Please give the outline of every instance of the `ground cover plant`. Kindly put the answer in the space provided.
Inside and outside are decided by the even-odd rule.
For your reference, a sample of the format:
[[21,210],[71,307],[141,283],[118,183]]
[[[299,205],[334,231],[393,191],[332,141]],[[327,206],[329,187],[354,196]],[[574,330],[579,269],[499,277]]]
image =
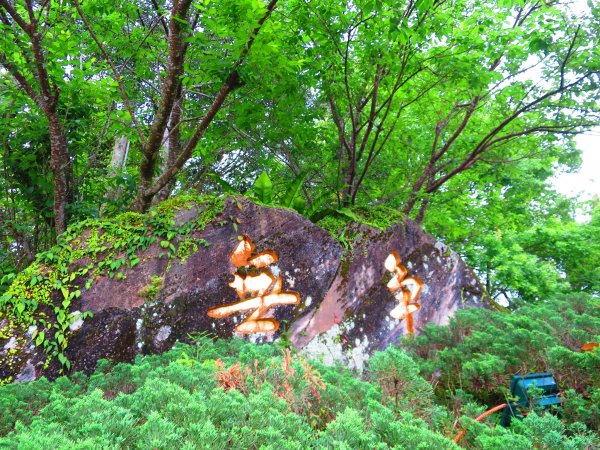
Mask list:
[[[255,345],[242,340],[214,340],[206,336],[196,336],[193,345],[181,344],[161,355],[139,356],[132,365],[102,360],[95,373],[88,377],[80,373],[51,382],[44,379],[29,383],[7,385],[0,388],[0,448],[42,449],[143,448],[179,449],[252,448],[294,449],[317,448],[383,448],[454,449],[459,448],[452,440],[463,427],[468,431],[459,444],[468,448],[592,449],[597,447],[599,352],[576,352],[574,346],[600,333],[599,320],[589,314],[598,308],[597,298],[557,299],[547,305],[533,306],[511,314],[481,310],[468,310],[458,314],[448,327],[429,327],[422,336],[402,342],[407,351],[396,345],[374,355],[363,374],[309,360],[281,345]],[[498,425],[498,414],[478,424],[471,419],[506,396],[507,379],[516,371],[553,370],[566,396],[562,408],[550,413],[533,408],[523,421],[515,421],[509,429]],[[554,308],[566,314],[563,328],[541,325],[546,308]],[[475,363],[488,379],[487,386],[469,376]],[[498,344],[482,354],[484,336],[494,336]],[[526,320],[533,325],[516,334],[511,326]],[[503,341],[496,327],[506,329]],[[453,340],[453,348],[443,348]],[[522,349],[523,342],[533,345]]]

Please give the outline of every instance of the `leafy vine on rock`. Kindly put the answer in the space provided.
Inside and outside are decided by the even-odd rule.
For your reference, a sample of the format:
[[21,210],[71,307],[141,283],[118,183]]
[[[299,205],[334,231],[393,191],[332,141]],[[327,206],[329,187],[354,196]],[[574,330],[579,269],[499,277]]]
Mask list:
[[[47,355],[46,367],[55,356],[60,363],[62,371],[70,369],[71,364],[65,355],[71,333],[70,326],[77,320],[85,320],[93,315],[88,311],[81,313],[74,308],[81,295],[82,289],[88,289],[101,275],[119,280],[126,278],[125,271],[138,265],[143,257],[142,252],[154,243],[158,243],[164,252],[159,253],[159,257],[169,257],[168,272],[174,259],[182,263],[194,252],[198,252],[199,245],[209,245],[205,240],[192,236],[192,232],[199,232],[224,209],[224,198],[211,196],[179,196],[158,205],[146,214],[127,212],[109,219],[89,219],[73,224],[58,239],[58,243],[49,250],[38,254],[34,263],[17,275],[6,276],[13,282],[8,289],[0,298],[0,321],[3,316],[14,318],[0,330],[0,335],[16,335],[15,330],[27,331],[35,345],[42,348]],[[176,211],[198,207],[197,217],[193,220],[177,224]],[[11,351],[15,355],[18,350],[16,345]]]

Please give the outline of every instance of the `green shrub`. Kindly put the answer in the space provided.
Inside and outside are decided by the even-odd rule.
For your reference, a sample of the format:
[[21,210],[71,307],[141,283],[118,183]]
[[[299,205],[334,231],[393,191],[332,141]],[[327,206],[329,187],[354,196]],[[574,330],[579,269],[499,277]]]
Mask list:
[[600,384],[600,351],[583,352],[580,347],[587,342],[598,342],[600,335],[600,316],[598,312],[598,299],[581,294],[552,300],[536,305],[525,306],[510,314],[482,309],[459,310],[448,326],[427,325],[419,337],[403,340],[402,344],[414,358],[420,369],[420,374],[435,383],[437,399],[449,405],[457,392],[466,392],[477,402],[491,406],[505,402],[508,396],[508,389],[512,375],[542,372],[552,372],[561,390],[570,390],[571,394],[566,398],[563,408],[563,419],[569,423],[581,421],[594,430],[600,429],[597,388]]
[[[413,439],[415,418],[409,425],[397,422],[401,412],[395,403],[382,404],[382,391],[377,385],[358,379],[354,373],[340,367],[325,367],[274,346],[257,346],[239,340],[221,341],[199,338],[195,346],[181,345],[161,355],[138,357],[134,364],[116,364],[101,360],[96,373],[88,377],[77,375],[71,379],[63,378],[53,383],[43,380],[0,388],[0,401],[4,408],[0,447],[59,448],[143,448],[176,449],[187,448],[228,449],[385,448],[402,446]],[[412,361],[400,349],[391,349],[375,358],[374,371],[383,383],[383,371],[392,366],[400,370]],[[422,422],[418,432],[431,441],[444,442],[449,449],[453,445]],[[431,399],[431,387],[413,371],[410,380]]]
[[426,410],[432,406],[433,389],[431,385],[419,375],[419,368],[416,362],[402,350],[393,346],[382,352],[375,352],[369,362],[371,380],[382,390],[382,403],[391,406],[396,412],[407,411],[417,411],[420,415],[424,415]]
[[499,427],[492,429],[479,425],[477,433],[471,433],[472,439],[468,440],[470,448],[486,450],[502,450],[510,448],[517,449],[559,450],[576,449],[587,450],[598,448],[598,438],[587,431],[582,424],[573,424],[567,428],[559,418],[550,414],[538,415],[533,411],[522,421],[515,421],[510,429]]
[[[489,417],[481,424],[472,419],[492,405],[481,404],[483,398],[503,397],[507,385],[477,387],[472,379],[477,375],[491,383],[495,376],[507,380],[521,349],[509,349],[512,338],[496,338],[497,348],[487,353],[482,351],[482,343],[491,344],[490,330],[499,329],[504,321],[520,323],[521,319],[478,310],[462,312],[448,328],[429,327],[424,335],[409,342],[413,358],[396,346],[375,354],[362,378],[342,367],[327,367],[274,345],[257,346],[237,339],[227,341],[198,337],[194,345],[179,345],[162,355],[138,356],[133,364],[119,364],[100,360],[96,373],[88,377],[79,373],[50,382],[45,379],[0,387],[0,448],[115,449],[322,449],[458,449],[451,439],[463,428],[468,429],[460,444],[475,449],[590,449],[598,447],[598,438],[582,424],[597,424],[600,389],[585,382],[595,383],[597,373],[580,374],[574,364],[582,364],[585,370],[596,366],[596,354],[585,355],[563,346],[558,330],[546,324],[531,322],[526,333],[547,333],[542,337],[553,345],[535,355],[527,368],[540,368],[539,361],[549,364],[561,355],[567,355],[555,369],[563,376],[574,376],[580,383],[566,392],[560,409],[562,420],[549,414],[541,415],[531,412],[524,421],[515,420],[509,430],[497,425],[498,415]],[[595,331],[589,327],[587,333],[580,333],[582,340]],[[515,333],[515,340],[525,339],[525,334]],[[454,349],[442,347],[448,342],[454,342]],[[567,330],[562,335],[575,336]]]

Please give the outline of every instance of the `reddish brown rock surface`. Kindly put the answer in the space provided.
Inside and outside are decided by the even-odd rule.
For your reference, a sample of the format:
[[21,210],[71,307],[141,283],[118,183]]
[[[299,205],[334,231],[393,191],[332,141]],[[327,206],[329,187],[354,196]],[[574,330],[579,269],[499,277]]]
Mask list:
[[314,358],[319,358],[326,362],[337,360],[357,369],[362,369],[364,362],[373,351],[382,349],[398,341],[406,332],[406,320],[399,321],[392,318],[389,312],[399,304],[386,286],[392,275],[384,267],[384,260],[395,250],[408,271],[408,276],[418,276],[424,285],[418,301],[422,308],[412,315],[416,334],[429,322],[445,324],[456,309],[468,306],[481,306],[482,288],[475,275],[455,253],[426,233],[414,222],[406,219],[404,222],[382,231],[360,224],[354,225],[357,236],[354,242],[354,252],[342,264],[330,288],[314,314],[301,318],[294,323],[290,331],[295,346]]
[[[353,254],[344,254],[343,248],[329,233],[293,211],[259,206],[245,199],[228,199],[223,214],[191,237],[204,239],[209,246],[202,246],[182,264],[159,257],[162,252],[158,242],[145,250],[138,265],[125,270],[126,279],[120,280],[98,277],[88,290],[83,290],[75,309],[94,312],[94,316],[81,324],[75,323],[66,353],[74,370],[93,371],[99,358],[111,358],[121,361],[130,361],[138,354],[156,353],[171,348],[176,340],[187,341],[191,332],[209,332],[221,337],[232,337],[235,327],[253,310],[220,318],[209,317],[208,312],[211,308],[241,301],[230,283],[237,268],[229,257],[243,234],[252,239],[256,253],[270,251],[277,254],[278,262],[268,268],[272,275],[281,277],[282,291],[300,293],[299,306],[283,305],[270,308],[263,317],[276,319],[280,326],[278,332],[249,335],[249,339],[259,342],[272,341],[287,329],[295,346],[326,361],[339,360],[359,369],[370,352],[395,342],[404,332],[404,321],[397,321],[388,315],[398,302],[385,286],[391,275],[384,269],[384,260],[391,251],[396,251],[411,275],[418,275],[425,284],[419,300],[422,308],[414,316],[417,333],[426,322],[445,323],[457,308],[479,304],[482,289],[474,275],[457,256],[410,221],[382,231],[358,224]],[[30,341],[30,337],[25,333],[19,339],[27,341],[18,366],[7,367],[1,360],[10,349],[11,340],[0,338],[0,378],[30,379],[43,375],[56,377],[58,364],[54,363],[43,370],[45,356]],[[179,210],[177,219],[181,224],[196,218],[197,208]],[[154,278],[159,288],[154,298],[144,298]]]

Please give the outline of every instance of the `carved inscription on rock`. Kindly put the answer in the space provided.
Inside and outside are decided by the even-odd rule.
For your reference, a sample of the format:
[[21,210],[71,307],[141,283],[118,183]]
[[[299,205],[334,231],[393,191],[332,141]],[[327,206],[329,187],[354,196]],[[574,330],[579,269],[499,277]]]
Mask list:
[[399,303],[390,313],[392,317],[398,320],[406,319],[406,328],[409,333],[414,333],[413,319],[412,314],[421,308],[417,301],[423,287],[423,283],[417,276],[405,278],[408,272],[405,266],[401,264],[399,256],[396,252],[392,252],[386,259],[384,264],[387,271],[392,273],[393,277],[387,284],[388,289],[392,292]]
[[238,313],[252,312],[235,328],[235,332],[247,334],[263,332],[275,332],[280,325],[276,319],[264,316],[270,308],[280,305],[296,305],[300,303],[300,295],[292,291],[282,291],[282,280],[280,275],[273,274],[272,265],[277,263],[279,257],[275,251],[268,250],[254,254],[255,246],[249,237],[244,235],[230,256],[231,261],[237,269],[233,281],[229,284],[236,292],[241,301],[213,308],[208,311],[208,316],[219,319]]

